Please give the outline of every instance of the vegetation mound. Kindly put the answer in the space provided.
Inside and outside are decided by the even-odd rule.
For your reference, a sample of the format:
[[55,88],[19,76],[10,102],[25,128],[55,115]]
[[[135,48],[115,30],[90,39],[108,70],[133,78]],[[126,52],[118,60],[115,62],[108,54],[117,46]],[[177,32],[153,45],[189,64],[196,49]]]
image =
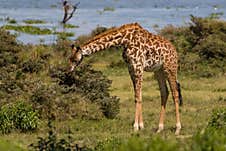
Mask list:
[[[23,100],[32,106],[33,111],[38,113],[38,118],[43,119],[51,117],[52,119],[63,120],[75,118],[97,119],[101,119],[104,117],[113,118],[119,113],[119,99],[114,96],[110,96],[109,89],[111,82],[102,72],[93,70],[89,65],[82,65],[73,72],[68,72],[67,67],[68,65],[66,59],[68,49],[59,51],[56,49],[61,48],[69,48],[64,45],[64,40],[60,40],[56,47],[42,45],[36,46],[24,46],[17,43],[16,37],[1,29],[0,40],[1,47],[0,50],[0,101],[0,107],[10,104],[17,104],[18,100]],[[0,118],[4,118],[5,114],[0,114]],[[66,42],[67,45],[70,42]]]
[[220,74],[224,74],[226,72],[226,68],[225,66],[226,62],[224,58],[226,57],[226,22],[218,19],[209,17],[205,18],[202,18],[191,16],[191,22],[188,26],[182,27],[177,27],[169,26],[162,29],[159,33],[171,41],[176,47],[179,53],[180,63],[180,70],[184,73],[189,73],[198,77],[205,77],[216,76]]

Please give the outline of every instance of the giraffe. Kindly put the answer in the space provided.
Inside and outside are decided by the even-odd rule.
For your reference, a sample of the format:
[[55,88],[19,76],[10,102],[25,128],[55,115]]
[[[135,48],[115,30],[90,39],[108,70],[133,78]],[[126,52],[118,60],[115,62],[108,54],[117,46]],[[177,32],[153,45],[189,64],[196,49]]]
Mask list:
[[150,72],[154,72],[156,78],[160,89],[161,101],[161,108],[160,112],[159,123],[157,133],[161,132],[164,128],[164,123],[165,111],[167,100],[169,93],[166,82],[168,81],[172,94],[175,106],[176,114],[176,129],[175,134],[179,135],[181,129],[181,125],[179,111],[179,103],[182,104],[182,99],[179,82],[177,80],[177,70],[178,66],[177,57],[177,53],[175,47],[167,40],[160,36],[151,33],[142,27],[137,23],[130,23],[108,30],[103,33],[96,36],[84,44],[80,46],[76,46],[72,43],[72,51],[71,55],[69,59],[70,66],[70,70],[73,71],[75,67],[80,64],[84,56],[88,56],[94,53],[105,49],[114,46],[124,46],[125,48],[122,55],[124,60],[128,65],[128,68],[133,85],[135,97],[135,107],[134,130],[136,131],[144,128],[143,118],[142,113],[142,84],[144,71]]

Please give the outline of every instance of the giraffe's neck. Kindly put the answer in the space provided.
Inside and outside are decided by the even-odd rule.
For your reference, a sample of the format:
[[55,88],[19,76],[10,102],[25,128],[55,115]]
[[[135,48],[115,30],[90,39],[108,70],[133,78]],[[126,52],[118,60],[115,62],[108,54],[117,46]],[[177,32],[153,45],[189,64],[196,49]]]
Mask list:
[[130,44],[133,38],[134,32],[137,32],[142,27],[135,23],[133,24],[128,24],[108,31],[95,37],[88,42],[81,46],[82,54],[85,55],[89,55],[96,52],[103,50],[104,50],[113,46],[117,46],[121,45],[126,46]]

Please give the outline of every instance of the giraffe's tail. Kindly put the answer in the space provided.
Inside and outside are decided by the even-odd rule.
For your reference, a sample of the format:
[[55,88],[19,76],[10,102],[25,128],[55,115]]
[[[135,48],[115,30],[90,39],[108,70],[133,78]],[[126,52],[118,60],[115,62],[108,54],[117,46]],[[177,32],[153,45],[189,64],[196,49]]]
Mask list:
[[177,83],[177,87],[179,95],[179,105],[182,106],[183,104],[183,100],[181,92],[181,86],[178,80]]

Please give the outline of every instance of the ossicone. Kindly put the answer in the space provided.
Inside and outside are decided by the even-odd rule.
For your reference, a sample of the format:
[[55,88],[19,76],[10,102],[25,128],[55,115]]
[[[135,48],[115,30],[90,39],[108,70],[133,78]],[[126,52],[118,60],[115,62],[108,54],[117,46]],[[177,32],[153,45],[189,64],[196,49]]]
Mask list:
[[71,48],[74,49],[75,45],[73,44],[71,44]]

